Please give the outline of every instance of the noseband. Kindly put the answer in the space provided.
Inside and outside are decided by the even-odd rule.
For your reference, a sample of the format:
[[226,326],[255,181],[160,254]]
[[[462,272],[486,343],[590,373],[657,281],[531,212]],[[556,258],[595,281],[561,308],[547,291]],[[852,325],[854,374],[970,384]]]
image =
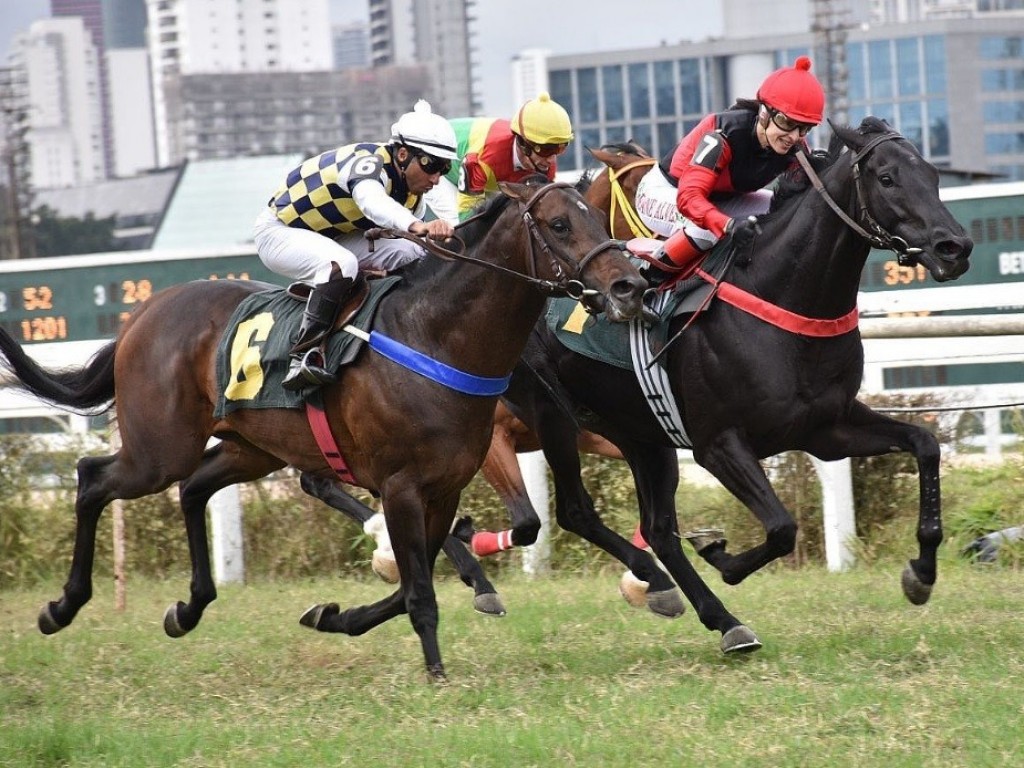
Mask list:
[[863,192],[860,168],[859,163],[878,145],[886,141],[904,138],[900,134],[892,132],[877,136],[853,155],[851,165],[855,188],[855,195],[859,217],[867,229],[861,226],[836,204],[813,169],[804,152],[797,153],[797,159],[814,187],[836,214],[852,229],[877,249],[894,251],[897,255],[897,261],[902,266],[914,266],[917,262],[916,256],[924,251],[920,248],[910,246],[904,239],[885,230],[874,218],[868,210]]
[[[625,244],[622,240],[609,239],[600,243],[583,256],[578,262],[555,252],[543,236],[531,211],[535,204],[548,193],[557,189],[576,189],[573,185],[562,182],[553,182],[540,187],[526,203],[520,201],[521,216],[528,232],[528,252],[526,262],[526,274],[464,254],[465,244],[456,236],[452,237],[462,246],[457,251],[446,248],[434,241],[409,233],[390,230],[370,229],[366,236],[371,239],[379,236],[400,237],[414,241],[435,255],[447,260],[453,259],[474,263],[491,270],[498,271],[535,286],[543,293],[550,296],[567,296],[579,300],[586,296],[598,295],[600,291],[586,288],[580,278],[596,256],[610,249],[625,251]],[[555,279],[549,280],[537,277],[537,248],[538,243],[541,252],[547,256]],[[459,223],[459,228],[487,213],[483,211]]]
[[[577,300],[589,295],[597,295],[599,291],[585,288],[581,278],[585,270],[596,256],[611,248],[625,251],[625,244],[619,240],[609,239],[600,243],[592,249],[577,262],[555,252],[542,235],[530,210],[541,198],[554,189],[575,189],[572,185],[562,182],[553,182],[542,187],[525,203],[520,202],[522,218],[530,234],[527,264],[529,278],[546,293],[553,296],[568,296]],[[534,244],[539,244],[541,250],[548,258],[551,269],[557,278],[553,282],[537,278],[537,256]],[[569,267],[571,276],[563,269],[563,264]]]

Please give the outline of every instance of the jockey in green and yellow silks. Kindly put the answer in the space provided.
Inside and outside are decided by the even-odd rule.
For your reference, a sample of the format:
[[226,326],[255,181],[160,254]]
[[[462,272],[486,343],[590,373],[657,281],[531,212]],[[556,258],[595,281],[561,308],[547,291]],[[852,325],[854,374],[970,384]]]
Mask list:
[[492,118],[458,118],[450,121],[456,135],[458,157],[451,170],[425,198],[434,214],[453,223],[464,219],[488,194],[497,192],[499,181],[519,182],[531,175],[540,173],[553,181],[557,168],[557,156],[563,152],[574,136],[568,113],[546,93],[541,93],[538,97],[523,104],[511,121]]

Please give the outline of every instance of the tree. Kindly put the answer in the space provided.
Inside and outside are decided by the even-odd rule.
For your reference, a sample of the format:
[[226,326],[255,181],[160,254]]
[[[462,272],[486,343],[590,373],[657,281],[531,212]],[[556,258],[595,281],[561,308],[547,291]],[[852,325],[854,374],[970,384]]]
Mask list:
[[116,250],[120,248],[114,236],[115,216],[97,219],[91,211],[82,218],[60,216],[56,211],[44,205],[33,211],[32,219],[36,246],[36,252],[39,257],[62,255],[92,253]]

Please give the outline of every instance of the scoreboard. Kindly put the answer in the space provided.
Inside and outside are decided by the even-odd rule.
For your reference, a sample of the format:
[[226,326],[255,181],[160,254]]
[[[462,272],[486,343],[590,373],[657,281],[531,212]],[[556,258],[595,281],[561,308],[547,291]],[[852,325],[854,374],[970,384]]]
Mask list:
[[125,252],[20,260],[0,261],[0,326],[23,344],[113,339],[130,312],[160,290],[192,280],[249,279],[284,285],[286,279],[269,271],[251,248],[232,250],[221,249],[215,252]]

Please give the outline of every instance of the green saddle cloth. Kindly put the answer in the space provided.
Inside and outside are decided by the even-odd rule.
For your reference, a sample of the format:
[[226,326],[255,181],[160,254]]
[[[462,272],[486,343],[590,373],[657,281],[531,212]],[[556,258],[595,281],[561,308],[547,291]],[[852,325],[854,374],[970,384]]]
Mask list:
[[[551,299],[548,303],[545,320],[548,326],[560,343],[574,352],[596,360],[628,370],[633,370],[629,340],[631,326],[640,322],[612,322],[603,314],[597,316],[589,315],[579,301],[566,297]],[[660,349],[667,341],[669,320],[672,316],[672,307],[667,307],[662,314],[663,320],[648,330],[648,343],[654,349]]]
[[[627,323],[609,321],[604,314],[597,316],[589,315],[578,301],[567,297],[551,299],[548,303],[545,321],[560,343],[578,354],[628,370],[634,370],[630,349],[630,334],[633,327],[644,328],[638,319]],[[698,311],[713,287],[696,275],[678,283],[667,296],[661,295],[657,299],[660,322],[647,329],[646,341],[650,350],[661,350],[667,342],[670,321],[675,315]],[[731,249],[720,242],[709,254],[702,265],[705,271],[720,279],[732,262]],[[634,263],[640,267],[644,262],[634,258]]]
[[[290,365],[289,351],[306,303],[298,301],[281,288],[257,293],[245,299],[235,310],[218,345],[216,365],[219,392],[214,417],[218,419],[238,409],[304,408],[306,398],[302,391],[286,391],[281,385]],[[325,352],[327,370],[335,371],[355,360],[364,345],[363,339],[340,330],[329,337]],[[381,299],[402,279],[399,275],[367,281],[370,289],[367,299],[347,324],[366,331],[370,328]]]

